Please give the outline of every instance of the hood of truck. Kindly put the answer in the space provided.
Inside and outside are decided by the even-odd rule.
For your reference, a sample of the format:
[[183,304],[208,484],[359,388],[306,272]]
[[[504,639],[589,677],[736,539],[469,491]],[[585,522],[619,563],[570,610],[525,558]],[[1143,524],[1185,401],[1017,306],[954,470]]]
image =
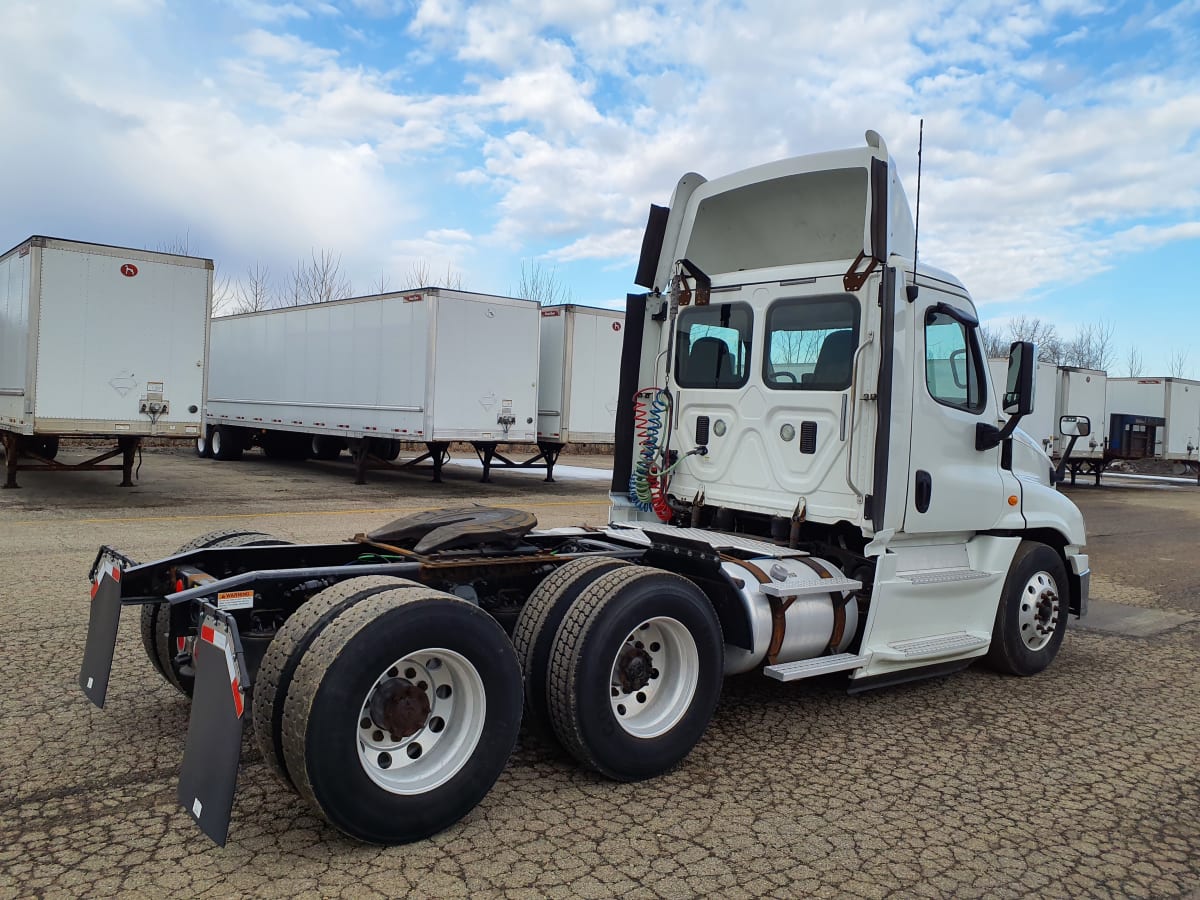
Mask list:
[[913,221],[907,198],[882,138],[868,131],[866,147],[801,156],[762,165],[709,181],[692,172],[680,180],[673,195],[658,257],[653,288],[667,289],[675,261],[685,259],[711,277],[734,272],[836,261],[852,262],[860,255],[886,260],[890,252],[905,254],[913,243]]

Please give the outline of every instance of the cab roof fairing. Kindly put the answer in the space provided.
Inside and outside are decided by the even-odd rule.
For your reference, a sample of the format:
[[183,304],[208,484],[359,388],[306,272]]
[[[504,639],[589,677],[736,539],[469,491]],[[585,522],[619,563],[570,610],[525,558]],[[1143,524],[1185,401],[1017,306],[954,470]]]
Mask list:
[[[871,193],[869,179],[873,159],[885,160],[888,166],[888,250],[903,256],[913,244],[914,230],[912,213],[901,182],[883,140],[873,132],[867,132],[867,147],[822,152],[766,163],[708,181],[694,172],[681,177],[673,196],[655,277],[655,287],[660,290],[667,288],[674,263],[698,249],[690,246],[696,234],[696,219],[705,201],[714,201],[721,210],[717,227],[736,228],[738,220],[759,225],[781,245],[808,248],[808,259],[802,254],[761,261],[763,235],[745,234],[746,265],[737,264],[737,231],[708,239],[709,246],[732,247],[732,259],[706,268],[704,259],[691,260],[710,276],[752,269],[779,268],[811,262],[850,262],[863,249],[870,248]],[[803,188],[794,188],[795,195],[830,202],[829,215],[806,217],[794,214],[806,206],[781,203],[778,188],[802,183],[794,176],[814,176],[828,172],[828,179],[806,178]],[[752,187],[773,182],[777,183],[755,194]],[[765,222],[759,222],[755,207],[765,216],[774,216]],[[739,208],[737,200],[748,199],[750,208]],[[725,197],[723,205],[718,198],[741,191],[741,196]]]

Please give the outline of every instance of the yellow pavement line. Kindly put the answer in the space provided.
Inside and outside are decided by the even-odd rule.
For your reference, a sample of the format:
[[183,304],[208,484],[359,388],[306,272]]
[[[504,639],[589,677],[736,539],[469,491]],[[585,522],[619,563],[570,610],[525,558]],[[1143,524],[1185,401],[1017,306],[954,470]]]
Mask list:
[[[387,513],[402,513],[444,508],[441,504],[367,509],[313,510],[229,514],[102,517],[76,519],[68,521],[60,519],[28,520],[5,523],[12,526],[27,526],[135,522],[274,518],[275,517],[328,516],[360,514],[367,515]],[[609,506],[609,500],[580,500],[576,501],[548,501],[537,503],[522,503],[519,507],[533,509],[570,506]]]

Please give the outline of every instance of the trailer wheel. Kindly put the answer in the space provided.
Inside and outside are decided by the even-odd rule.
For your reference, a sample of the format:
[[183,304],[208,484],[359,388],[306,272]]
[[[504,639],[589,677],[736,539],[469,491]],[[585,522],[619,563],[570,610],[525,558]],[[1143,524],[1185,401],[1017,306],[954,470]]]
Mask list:
[[524,719],[531,730],[541,736],[553,737],[547,698],[548,671],[555,636],[568,610],[583,590],[601,576],[617,568],[629,565],[626,561],[609,557],[586,557],[569,562],[558,568],[543,580],[529,597],[520,612],[513,633],[513,644],[522,668],[525,700]]
[[422,588],[419,584],[392,576],[373,575],[347,579],[314,594],[289,617],[271,640],[254,682],[254,703],[252,707],[252,718],[257,744],[271,771],[283,784],[294,790],[284,754],[281,729],[285,700],[293,675],[304,653],[325,627],[346,609],[367,598],[391,589],[402,587]]
[[211,452],[214,458],[224,461],[233,461],[241,459],[244,451],[243,441],[237,429],[232,426],[218,425],[213,427],[210,437]]
[[521,712],[521,675],[514,652],[502,629],[487,613],[461,599],[435,591],[394,590],[376,594],[342,611],[316,638],[302,656],[286,696],[282,728],[285,760],[297,788],[333,825],[352,837],[377,844],[398,844],[423,839],[457,822],[479,803],[501,773],[516,742]]
[[317,460],[335,460],[340,457],[345,447],[345,442],[340,439],[324,435],[312,435],[311,440],[310,455]]
[[48,460],[54,460],[58,453],[60,440],[58,436],[51,435],[35,439],[33,450],[41,457]]
[[[190,629],[186,632],[172,631],[169,604],[155,603],[141,606],[140,629],[144,648],[154,667],[165,680],[190,698],[195,678],[174,661],[178,655],[189,650],[195,638]],[[184,544],[177,550],[176,554],[213,547],[280,545],[291,543],[265,533],[236,530],[224,530],[203,535]]]
[[1057,655],[1065,634],[1069,612],[1069,585],[1064,564],[1058,553],[1049,546],[1031,541],[1022,541],[1013,558],[998,607],[990,646],[986,658],[988,665],[999,672],[1024,676],[1032,675],[1045,669]]
[[708,598],[694,583],[678,575],[637,566],[610,571],[587,587],[568,610],[555,639],[549,669],[548,701],[553,728],[563,746],[584,765],[618,781],[633,781],[656,776],[676,767],[698,742],[716,709],[723,678],[723,637],[718,618]]
[[196,455],[200,458],[212,458],[209,429],[203,425],[195,441],[195,449]]

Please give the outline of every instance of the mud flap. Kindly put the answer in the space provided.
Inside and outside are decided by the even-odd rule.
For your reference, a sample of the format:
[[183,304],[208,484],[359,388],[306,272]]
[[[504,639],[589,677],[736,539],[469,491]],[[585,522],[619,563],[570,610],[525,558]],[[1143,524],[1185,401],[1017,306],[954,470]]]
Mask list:
[[104,707],[114,653],[121,609],[121,567],[104,558],[93,570],[93,584],[87,638],[78,682],[85,695],[98,707]]
[[178,790],[178,801],[209,838],[222,847],[226,844],[240,759],[247,680],[243,664],[244,658],[236,624],[229,614],[219,612],[207,604],[202,604],[204,611],[195,653],[195,682],[187,737]]

